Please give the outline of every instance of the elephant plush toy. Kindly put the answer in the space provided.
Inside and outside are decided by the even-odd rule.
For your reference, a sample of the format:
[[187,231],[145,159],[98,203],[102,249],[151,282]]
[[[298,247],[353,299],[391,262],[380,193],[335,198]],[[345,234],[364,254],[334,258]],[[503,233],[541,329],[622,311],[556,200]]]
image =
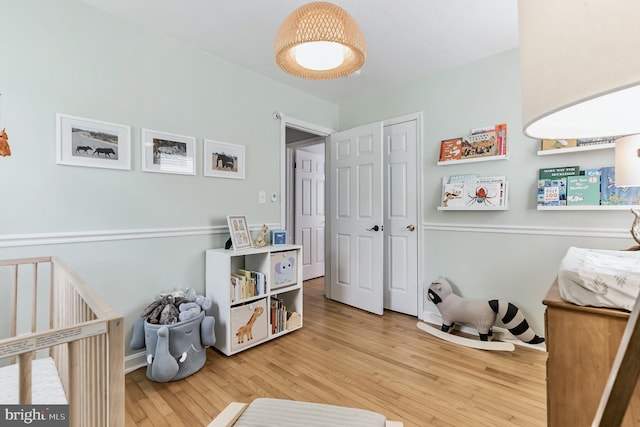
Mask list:
[[[147,377],[153,381],[164,382],[179,380],[197,372],[206,363],[206,346],[212,346],[216,341],[214,327],[216,319],[212,316],[207,316],[204,309],[193,315],[170,324],[150,323],[147,317],[140,317],[134,325],[133,336],[130,344],[132,349],[138,349],[146,347],[147,361]],[[184,310],[181,314],[188,312]]]

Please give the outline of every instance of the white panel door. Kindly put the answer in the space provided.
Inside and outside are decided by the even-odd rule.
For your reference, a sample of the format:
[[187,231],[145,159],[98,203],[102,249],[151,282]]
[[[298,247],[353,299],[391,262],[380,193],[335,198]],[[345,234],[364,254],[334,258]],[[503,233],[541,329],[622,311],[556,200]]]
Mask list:
[[375,123],[331,135],[329,145],[328,170],[331,175],[330,204],[330,282],[331,298],[349,305],[378,314],[383,314],[383,300],[384,296],[383,281],[383,212],[382,153],[382,123]]
[[324,246],[325,238],[325,215],[324,211],[325,203],[324,199],[325,193],[325,155],[308,152],[298,149],[296,153],[295,168],[295,210],[296,214],[295,223],[295,243],[303,246],[303,258],[302,262],[303,272],[303,280],[324,276],[325,268],[325,250]]
[[418,309],[418,213],[417,201],[418,197],[417,154],[417,121],[413,120],[384,127],[384,168],[385,172],[384,205],[384,255],[385,259],[384,286],[384,308],[416,316]]

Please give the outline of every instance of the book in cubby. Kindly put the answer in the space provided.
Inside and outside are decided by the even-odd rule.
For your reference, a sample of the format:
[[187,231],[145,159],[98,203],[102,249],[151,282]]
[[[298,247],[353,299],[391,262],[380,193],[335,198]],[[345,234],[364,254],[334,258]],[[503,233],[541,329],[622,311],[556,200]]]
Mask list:
[[261,272],[248,270],[240,268],[237,272],[230,275],[230,290],[231,302],[233,303],[259,296],[265,295],[267,291],[266,275]]

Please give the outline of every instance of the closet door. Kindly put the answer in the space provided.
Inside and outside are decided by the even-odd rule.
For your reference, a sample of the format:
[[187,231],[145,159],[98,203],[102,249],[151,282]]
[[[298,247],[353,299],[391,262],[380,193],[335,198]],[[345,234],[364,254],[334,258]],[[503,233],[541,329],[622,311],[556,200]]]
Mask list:
[[418,217],[419,184],[417,145],[417,119],[385,126],[383,131],[384,143],[384,255],[385,262],[384,281],[384,308],[415,316],[418,311],[418,238],[419,234]]

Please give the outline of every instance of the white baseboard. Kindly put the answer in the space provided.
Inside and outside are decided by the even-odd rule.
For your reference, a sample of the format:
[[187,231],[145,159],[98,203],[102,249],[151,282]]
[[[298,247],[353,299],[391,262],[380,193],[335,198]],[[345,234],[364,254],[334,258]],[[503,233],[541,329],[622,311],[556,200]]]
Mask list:
[[144,351],[131,355],[125,357],[125,375],[133,371],[142,367],[147,367],[146,357],[146,353],[147,352]]

